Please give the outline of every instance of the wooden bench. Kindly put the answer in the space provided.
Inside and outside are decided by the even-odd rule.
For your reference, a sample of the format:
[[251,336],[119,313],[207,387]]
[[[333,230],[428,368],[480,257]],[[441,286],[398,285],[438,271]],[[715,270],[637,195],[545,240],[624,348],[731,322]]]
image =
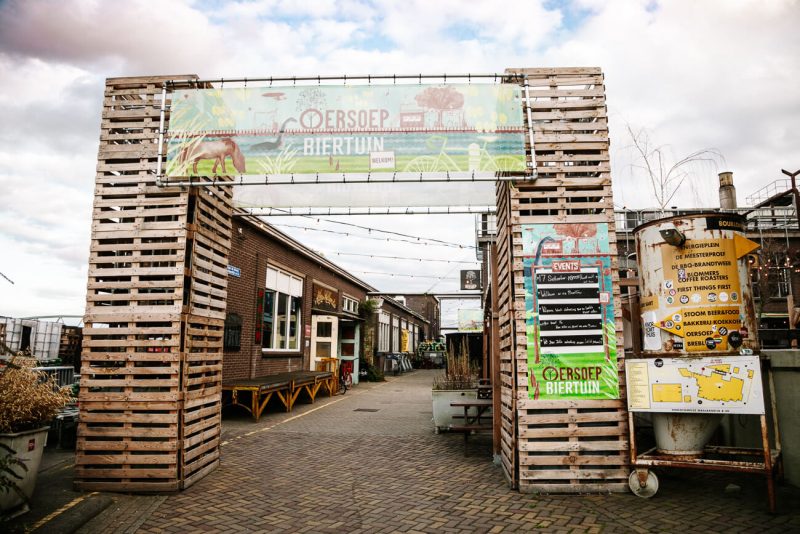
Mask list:
[[[462,432],[464,436],[464,455],[467,456],[467,447],[469,436],[475,433],[484,433],[493,431],[493,424],[490,411],[494,402],[490,399],[475,399],[477,400],[457,401],[451,402],[449,406],[456,407],[462,407],[465,413],[457,418],[464,420],[464,424],[452,424],[448,427],[451,432]],[[470,409],[474,409],[472,414]]]
[[334,379],[332,373],[324,371],[293,371],[249,379],[236,379],[223,381],[222,388],[223,392],[230,391],[230,401],[223,404],[223,406],[235,405],[249,411],[257,423],[269,400],[274,396],[280,400],[287,412],[291,411],[300,393],[305,391],[313,403],[320,388],[324,386],[332,396],[335,387],[332,383]]

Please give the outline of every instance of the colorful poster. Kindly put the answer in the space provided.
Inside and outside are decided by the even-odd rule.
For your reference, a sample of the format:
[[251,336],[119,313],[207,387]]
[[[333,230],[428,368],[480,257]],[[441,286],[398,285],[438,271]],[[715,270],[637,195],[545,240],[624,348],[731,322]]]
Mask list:
[[764,414],[764,401],[759,356],[726,356],[703,358],[664,358],[625,360],[629,410],[644,412],[727,413],[744,414]]
[[420,85],[372,85],[304,86],[181,90],[173,92],[168,133],[167,176],[257,175],[334,173],[517,172],[526,170],[525,143],[520,87],[512,84],[464,84]]
[[579,224],[535,224],[522,226],[524,279],[526,302],[526,327],[529,381],[529,395],[531,399],[556,400],[619,399],[619,385],[616,351],[617,347],[612,291],[611,254],[607,223],[583,223]]
[[458,332],[483,332],[483,310],[479,309],[458,309]]

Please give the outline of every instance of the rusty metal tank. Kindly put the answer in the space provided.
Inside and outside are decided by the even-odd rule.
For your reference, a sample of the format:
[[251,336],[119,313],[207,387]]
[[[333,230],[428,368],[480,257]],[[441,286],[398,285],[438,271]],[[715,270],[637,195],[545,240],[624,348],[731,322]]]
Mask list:
[[670,357],[739,354],[743,349],[758,350],[757,327],[746,255],[759,247],[744,236],[745,219],[735,214],[708,212],[653,220],[634,228],[639,268],[641,317],[643,332],[643,352],[648,355],[661,355]]

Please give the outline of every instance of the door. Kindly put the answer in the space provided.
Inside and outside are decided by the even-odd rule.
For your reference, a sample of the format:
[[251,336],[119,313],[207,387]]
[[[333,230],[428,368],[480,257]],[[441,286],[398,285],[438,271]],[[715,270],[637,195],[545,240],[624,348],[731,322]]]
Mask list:
[[[311,370],[318,370],[318,363],[322,363],[324,358],[337,358],[338,319],[336,316],[322,315],[312,315],[311,359]],[[329,369],[326,365],[323,369]]]
[[339,351],[340,359],[353,361],[352,371],[353,383],[357,385],[359,376],[360,340],[360,325],[354,321],[341,322],[340,332]]

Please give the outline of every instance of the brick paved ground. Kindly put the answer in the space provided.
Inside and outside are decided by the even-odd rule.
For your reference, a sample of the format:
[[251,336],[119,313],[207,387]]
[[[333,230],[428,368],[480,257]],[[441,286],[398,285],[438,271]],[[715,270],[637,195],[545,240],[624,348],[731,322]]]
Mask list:
[[[482,438],[470,442],[470,455],[465,458],[461,436],[432,433],[430,392],[432,372],[417,371],[382,384],[362,384],[342,397],[320,397],[315,405],[299,406],[291,414],[271,414],[255,425],[246,418],[225,418],[222,466],[187,491],[166,497],[142,524],[138,532],[498,532],[523,531],[574,532],[783,532],[800,531],[800,491],[789,487],[779,488],[779,514],[771,515],[766,512],[765,485],[760,477],[711,474],[696,471],[666,472],[660,476],[661,488],[657,496],[647,501],[628,494],[572,496],[527,496],[507,489],[501,470],[491,463],[491,443]],[[87,532],[121,531],[121,523],[111,524],[106,511]],[[731,482],[741,487],[740,491],[724,491]]]
[[[787,487],[779,489],[779,514],[766,514],[765,484],[756,476],[713,475],[696,471],[661,472],[661,490],[650,502],[628,495],[547,496],[522,495],[507,489],[501,473],[490,461],[490,444],[484,437],[470,444],[470,456],[464,459],[461,437],[432,434],[429,388],[433,373],[418,371],[382,384],[363,384],[343,397],[319,398],[315,405],[298,405],[291,414],[273,410],[256,425],[246,416],[227,413],[223,423],[223,459],[221,468],[183,494],[152,496],[79,492],[72,489],[74,452],[47,450],[30,512],[0,527],[0,531],[95,534],[178,531],[351,532],[460,532],[540,531],[555,532],[785,532],[800,531],[800,491]],[[724,491],[731,482],[742,488],[737,491]]]

